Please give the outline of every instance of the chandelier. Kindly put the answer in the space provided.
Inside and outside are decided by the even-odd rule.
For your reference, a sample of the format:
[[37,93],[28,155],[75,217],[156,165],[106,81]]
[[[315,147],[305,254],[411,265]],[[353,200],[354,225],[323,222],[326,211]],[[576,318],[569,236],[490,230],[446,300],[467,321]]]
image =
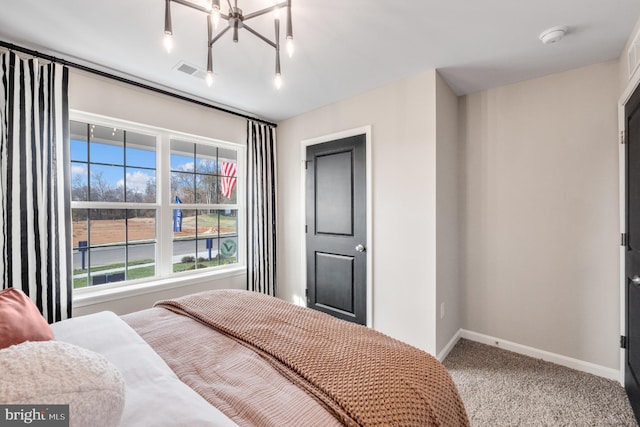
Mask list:
[[[233,6],[231,0],[226,0],[229,10],[227,15],[221,12],[220,0],[209,0],[197,2],[186,0],[165,0],[165,16],[164,41],[165,47],[169,53],[173,47],[171,13],[171,1],[202,12],[207,15],[208,46],[207,59],[207,70],[206,81],[209,87],[213,82],[213,46],[227,31],[232,30],[233,41],[237,43],[239,39],[238,35],[239,29],[244,29],[275,49],[275,76],[274,83],[277,89],[281,88],[282,84],[280,60],[280,9],[286,9],[286,47],[290,58],[293,54],[294,48],[291,15],[291,0],[286,0],[255,12],[246,14],[237,6],[238,0],[233,0]],[[274,13],[274,21],[275,37],[273,41],[247,25],[248,20],[270,13]],[[217,32],[220,19],[226,20],[229,25]]]

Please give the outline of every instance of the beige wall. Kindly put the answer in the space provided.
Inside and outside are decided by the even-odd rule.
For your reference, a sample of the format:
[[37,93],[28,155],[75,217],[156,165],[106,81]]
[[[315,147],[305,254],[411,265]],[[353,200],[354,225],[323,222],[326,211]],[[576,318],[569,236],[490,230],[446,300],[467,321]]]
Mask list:
[[[456,96],[438,74],[436,80],[436,138],[437,142],[436,155],[436,247],[437,254],[436,279],[436,354],[440,353],[462,326],[460,293],[459,228],[459,199],[458,109]],[[444,303],[444,317],[442,310]]]
[[278,267],[279,297],[295,302],[303,300],[303,284],[301,266],[301,243],[303,227],[301,220],[303,197],[300,186],[302,162],[300,157],[301,141],[350,129],[371,125],[372,139],[373,242],[368,242],[373,254],[373,327],[434,354],[436,329],[435,320],[436,185],[435,100],[436,96],[435,71],[429,71],[401,81],[291,119],[280,123],[278,129]]
[[132,296],[128,295],[115,295],[111,299],[104,301],[95,301],[89,304],[74,305],[73,314],[74,317],[90,314],[102,311],[111,311],[119,315],[127,314],[152,307],[155,302],[166,299],[178,297],[194,293],[217,289],[246,289],[246,274],[243,273],[224,278],[200,280],[186,286],[175,287],[168,289],[156,290]]
[[184,101],[130,85],[76,70],[72,68],[70,72],[69,85],[69,98],[70,108],[82,111],[156,127],[239,143],[246,142],[246,120],[240,117]]
[[[610,62],[470,95],[457,100],[435,71],[429,71],[280,123],[278,129],[279,297],[296,302],[304,300],[301,264],[302,210],[300,146],[303,140],[368,125],[372,125],[373,227],[373,327],[437,355],[460,327],[612,368],[618,368],[618,174],[616,104],[621,85],[622,65]],[[245,141],[245,120],[75,71],[70,78],[70,108],[230,141]],[[78,308],[76,315],[107,309],[122,313],[149,307],[155,300],[211,288],[244,287],[244,274],[220,280]],[[440,303],[445,302],[445,318],[440,320]]]
[[620,91],[618,61],[600,64],[469,95],[460,99],[461,165],[461,234],[463,324],[466,329],[611,368],[618,369],[619,305],[619,257],[617,99]]
[[[246,120],[235,116],[152,92],[76,70],[71,69],[69,83],[69,101],[71,109],[187,133],[239,143],[246,141]],[[74,316],[107,310],[122,314],[151,307],[154,302],[164,298],[175,297],[209,289],[230,288],[242,289],[246,287],[246,275],[243,274],[219,279],[190,280],[189,285],[160,291],[145,291],[133,296],[115,296],[109,301],[94,300],[90,301],[75,301],[74,306]]]

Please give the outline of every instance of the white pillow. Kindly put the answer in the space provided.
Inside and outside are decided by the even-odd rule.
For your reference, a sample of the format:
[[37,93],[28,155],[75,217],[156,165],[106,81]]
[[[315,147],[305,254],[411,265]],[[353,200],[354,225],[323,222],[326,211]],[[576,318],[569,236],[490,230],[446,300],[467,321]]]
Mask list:
[[[237,427],[235,423],[179,379],[162,358],[126,323],[112,312],[104,311],[60,321],[51,325],[56,340],[71,343],[96,352],[104,356],[117,367],[125,379],[126,386],[126,399],[121,422],[124,427],[190,427],[194,426]],[[144,316],[146,309],[130,316]],[[156,308],[147,310],[167,311],[163,309]]]
[[26,342],[0,350],[0,404],[70,404],[70,426],[118,426],[122,415],[124,404],[124,380],[118,369],[102,355],[71,344],[57,341],[46,341],[42,342]]

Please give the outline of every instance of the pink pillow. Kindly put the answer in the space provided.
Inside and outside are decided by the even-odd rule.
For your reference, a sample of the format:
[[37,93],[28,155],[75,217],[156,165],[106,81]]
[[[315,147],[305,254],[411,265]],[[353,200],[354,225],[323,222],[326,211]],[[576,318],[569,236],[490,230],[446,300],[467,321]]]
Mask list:
[[51,328],[31,299],[22,291],[14,288],[10,288],[0,291],[0,349],[4,348],[27,341],[45,341],[53,339],[53,333]]

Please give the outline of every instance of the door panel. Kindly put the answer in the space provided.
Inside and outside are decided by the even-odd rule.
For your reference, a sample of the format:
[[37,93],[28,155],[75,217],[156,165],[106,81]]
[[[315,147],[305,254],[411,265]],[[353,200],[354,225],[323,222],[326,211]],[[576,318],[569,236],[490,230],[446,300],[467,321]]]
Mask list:
[[627,343],[625,353],[625,387],[636,418],[640,422],[640,260],[640,91],[636,90],[625,107],[627,143],[626,150],[626,230],[627,236],[625,262],[626,269],[625,306],[626,329]]
[[307,147],[306,202],[307,306],[328,313],[342,319],[366,325],[367,278],[366,233],[366,141],[365,134]]
[[315,204],[316,214],[316,234],[328,234],[353,236],[353,191],[352,178],[353,152],[347,151],[316,156],[315,169],[316,193],[316,200],[321,202]]
[[316,261],[315,268],[316,272],[315,283],[315,293],[316,305],[321,305],[330,310],[333,309],[340,310],[347,314],[354,312],[354,308],[353,299],[355,291],[354,286],[354,257],[316,252]]
[[640,249],[640,185],[636,185],[640,182],[640,145],[637,140],[637,135],[640,135],[640,114],[633,113],[628,119],[628,126],[627,131],[630,137],[630,141],[627,148],[628,152],[627,160],[628,162],[628,183],[627,187],[628,191],[628,217],[631,221],[628,222],[629,249],[635,251]]
[[[637,387],[640,370],[638,369],[640,366],[640,330],[636,326],[627,332],[628,340],[627,344],[628,364],[628,371],[631,375],[634,383]],[[633,325],[640,325],[640,310],[636,309],[640,306],[640,288],[629,280],[628,279],[627,293],[628,309],[628,322]]]

